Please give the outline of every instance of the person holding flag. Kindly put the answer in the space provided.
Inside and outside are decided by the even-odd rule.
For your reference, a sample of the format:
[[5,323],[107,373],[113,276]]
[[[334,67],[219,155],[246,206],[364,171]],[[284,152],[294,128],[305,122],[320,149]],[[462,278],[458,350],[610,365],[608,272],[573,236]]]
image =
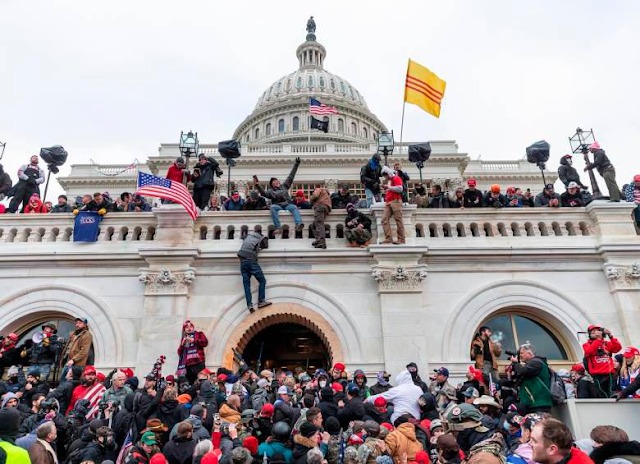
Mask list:
[[195,203],[186,186],[180,182],[173,180],[160,178],[143,172],[138,172],[137,190],[134,194],[159,198],[179,204],[183,206],[191,218],[195,221],[198,215],[198,210]]

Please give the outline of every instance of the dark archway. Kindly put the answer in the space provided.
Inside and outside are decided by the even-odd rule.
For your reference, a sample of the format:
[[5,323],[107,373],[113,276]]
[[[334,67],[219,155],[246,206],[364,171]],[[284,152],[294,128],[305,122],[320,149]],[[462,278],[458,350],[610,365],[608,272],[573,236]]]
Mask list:
[[331,364],[331,354],[324,341],[316,332],[302,324],[289,322],[274,324],[264,328],[255,334],[248,340],[242,353],[242,357],[246,363],[254,369],[284,369],[293,371],[297,367],[312,371],[318,368],[325,368]]

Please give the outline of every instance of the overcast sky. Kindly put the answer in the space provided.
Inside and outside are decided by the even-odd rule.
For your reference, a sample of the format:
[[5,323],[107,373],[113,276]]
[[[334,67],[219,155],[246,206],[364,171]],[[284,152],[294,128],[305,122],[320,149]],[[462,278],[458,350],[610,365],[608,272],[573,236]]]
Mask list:
[[[519,159],[526,146],[539,139],[547,139],[553,151],[549,166],[555,170],[560,157],[569,151],[568,137],[579,127],[592,128],[616,167],[618,184],[626,183],[640,168],[638,158],[640,128],[638,78],[640,71],[640,1],[470,1],[333,1],[313,2],[120,0],[81,2],[74,0],[0,0],[0,141],[8,143],[2,162],[15,181],[16,169],[41,147],[62,144],[69,153],[68,163],[128,163],[155,155],[160,143],[177,142],[181,130],[197,130],[202,142],[211,143],[230,138],[237,125],[252,111],[259,96],[272,82],[297,68],[296,47],[304,41],[306,20],[313,14],[317,24],[316,38],[328,49],[324,67],[350,81],[366,99],[371,110],[399,136],[406,62],[409,57],[430,68],[448,82],[441,117],[437,120],[413,105],[406,105],[404,141],[453,140],[474,159]],[[56,182],[52,194],[61,192]]]

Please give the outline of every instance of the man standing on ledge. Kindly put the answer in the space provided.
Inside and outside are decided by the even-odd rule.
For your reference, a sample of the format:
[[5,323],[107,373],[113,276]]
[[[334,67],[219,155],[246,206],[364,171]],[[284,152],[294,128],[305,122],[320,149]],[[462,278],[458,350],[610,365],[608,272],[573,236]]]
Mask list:
[[[388,166],[382,167],[382,175],[384,178],[386,191],[385,196],[385,205],[382,219],[382,223],[385,239],[380,243],[385,244],[405,244],[405,235],[402,211],[403,207],[403,198],[402,194],[403,190],[403,183],[401,178]],[[397,240],[393,242],[392,237],[390,221],[392,215],[396,223],[397,233]]]
[[290,195],[289,190],[292,184],[301,161],[300,157],[296,157],[294,164],[290,173],[283,184],[277,178],[272,177],[269,182],[269,186],[266,191],[261,186],[256,175],[253,176],[254,184],[261,196],[272,200],[271,211],[271,215],[274,226],[274,235],[279,235],[282,231],[280,221],[278,215],[281,210],[286,210],[292,213],[294,219],[296,232],[301,232],[304,226],[298,208],[294,203]]
[[620,202],[621,197],[621,193],[615,178],[615,168],[611,163],[604,150],[600,146],[597,141],[588,146],[589,151],[594,154],[594,162],[588,165],[584,169],[584,171],[596,169],[603,178],[609,192],[610,202]]
[[243,280],[243,284],[247,306],[250,313],[254,313],[250,281],[253,275],[259,282],[258,296],[258,308],[262,308],[272,304],[266,300],[266,279],[258,262],[258,254],[260,250],[268,248],[268,237],[263,236],[259,231],[252,231],[247,234],[243,241],[241,248],[237,254],[240,260],[240,269]]

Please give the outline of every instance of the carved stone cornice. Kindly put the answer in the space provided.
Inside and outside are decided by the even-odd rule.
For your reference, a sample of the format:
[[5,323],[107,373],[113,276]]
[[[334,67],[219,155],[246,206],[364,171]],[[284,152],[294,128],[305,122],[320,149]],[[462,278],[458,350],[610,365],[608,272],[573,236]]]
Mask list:
[[640,289],[640,263],[632,263],[634,264],[623,266],[625,265],[605,265],[604,269],[605,275],[608,280],[612,290],[625,289]]
[[426,265],[416,265],[414,266],[400,266],[396,267],[382,266],[374,266],[372,273],[372,277],[379,285],[379,289],[380,293],[400,293],[421,292],[421,282],[427,277]]
[[142,269],[139,280],[145,284],[145,295],[187,295],[189,286],[196,278],[194,268],[189,267],[178,271],[172,271],[168,269]]

